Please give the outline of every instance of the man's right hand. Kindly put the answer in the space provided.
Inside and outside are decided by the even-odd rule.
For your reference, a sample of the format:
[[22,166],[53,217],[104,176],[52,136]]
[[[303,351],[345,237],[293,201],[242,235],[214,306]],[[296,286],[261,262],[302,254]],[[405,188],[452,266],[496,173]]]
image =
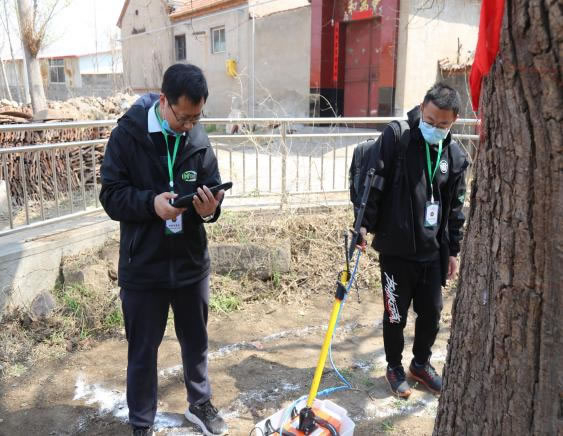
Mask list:
[[166,220],[170,219],[175,220],[179,214],[180,215],[187,210],[184,208],[176,208],[169,204],[169,200],[177,197],[177,195],[169,192],[164,192],[154,197],[154,206],[156,214],[162,219]]
[[360,227],[359,237],[357,243],[357,248],[361,249],[364,252],[367,246],[367,229],[364,227]]

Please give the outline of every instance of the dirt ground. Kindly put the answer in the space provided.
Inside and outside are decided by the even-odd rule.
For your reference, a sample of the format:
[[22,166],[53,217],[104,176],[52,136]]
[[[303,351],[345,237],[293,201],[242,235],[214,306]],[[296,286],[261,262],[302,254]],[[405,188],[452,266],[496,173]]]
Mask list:
[[[255,424],[308,392],[332,304],[332,290],[312,295],[308,300],[285,304],[267,301],[246,305],[244,309],[226,314],[211,313],[209,327],[210,344],[209,365],[215,403],[227,421],[232,435],[248,435]],[[95,342],[90,349],[71,353],[61,358],[43,362],[18,377],[3,378],[0,388],[0,436],[33,435],[116,435],[129,434],[125,393],[126,357],[126,342],[122,334],[119,338]],[[380,290],[362,290],[360,304],[354,291],[346,302],[333,344],[333,357],[336,365],[356,389],[333,393],[329,398],[346,409],[356,426],[355,435],[431,435],[438,399],[418,385],[408,401],[398,399],[391,394],[384,378],[385,362],[382,340],[381,318],[383,310]],[[196,435],[202,434],[182,417],[187,403],[181,370],[180,352],[172,328],[168,328],[159,353],[159,400],[156,427],[159,435]],[[434,348],[432,362],[440,372],[444,363],[449,332],[452,295],[445,294],[441,329]],[[411,312],[406,331],[406,343],[403,361],[405,367],[410,362],[415,315]],[[328,362],[320,388],[340,385]]]

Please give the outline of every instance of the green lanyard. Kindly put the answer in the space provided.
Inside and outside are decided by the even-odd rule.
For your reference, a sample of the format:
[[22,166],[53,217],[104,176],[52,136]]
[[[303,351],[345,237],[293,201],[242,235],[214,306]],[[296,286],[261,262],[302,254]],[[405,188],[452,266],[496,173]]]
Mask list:
[[162,122],[161,118],[159,114],[159,108],[155,106],[155,113],[161,125],[161,130],[163,134],[166,143],[167,159],[169,178],[170,193],[174,193],[174,189],[173,167],[175,162],[180,141],[182,135],[175,135],[175,143],[172,157],[171,157],[169,149],[168,137],[168,133],[162,128]]
[[175,143],[172,157],[171,157],[168,144],[168,135],[164,130],[163,133],[165,139],[167,152],[168,171],[169,173],[169,180],[170,192],[174,193],[173,168],[175,162],[179,144],[182,135],[175,136]]
[[438,152],[437,155],[436,164],[433,172],[432,170],[431,159],[430,154],[429,145],[425,140],[426,150],[426,154],[428,170],[428,174],[430,182],[431,192],[431,201],[434,202],[433,191],[433,180],[439,165],[441,155],[442,151],[442,141],[439,142]]

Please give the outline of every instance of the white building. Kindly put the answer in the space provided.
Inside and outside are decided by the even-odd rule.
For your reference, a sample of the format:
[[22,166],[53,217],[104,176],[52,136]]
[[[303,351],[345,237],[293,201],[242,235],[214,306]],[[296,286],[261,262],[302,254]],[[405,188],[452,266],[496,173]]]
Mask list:
[[[71,97],[84,95],[95,96],[106,96],[124,88],[121,46],[117,38],[116,18],[120,10],[120,4],[112,0],[80,0],[70,3],[70,7],[57,11],[49,25],[47,35],[38,56],[47,98],[61,100]],[[11,30],[10,35],[0,35],[0,55],[6,75],[0,86],[0,91],[6,96],[5,84],[8,83],[13,99],[23,100],[25,75],[22,46],[13,10],[11,15],[7,17]],[[9,46],[10,41],[13,48],[13,58]]]

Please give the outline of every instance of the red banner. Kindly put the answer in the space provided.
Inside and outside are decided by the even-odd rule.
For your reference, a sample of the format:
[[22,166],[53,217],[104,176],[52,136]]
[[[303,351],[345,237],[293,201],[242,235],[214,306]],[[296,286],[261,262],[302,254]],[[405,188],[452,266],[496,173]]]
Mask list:
[[481,11],[478,40],[474,60],[469,78],[472,100],[473,110],[478,112],[481,87],[483,77],[487,75],[498,53],[499,49],[500,32],[504,13],[504,0],[483,0]]

